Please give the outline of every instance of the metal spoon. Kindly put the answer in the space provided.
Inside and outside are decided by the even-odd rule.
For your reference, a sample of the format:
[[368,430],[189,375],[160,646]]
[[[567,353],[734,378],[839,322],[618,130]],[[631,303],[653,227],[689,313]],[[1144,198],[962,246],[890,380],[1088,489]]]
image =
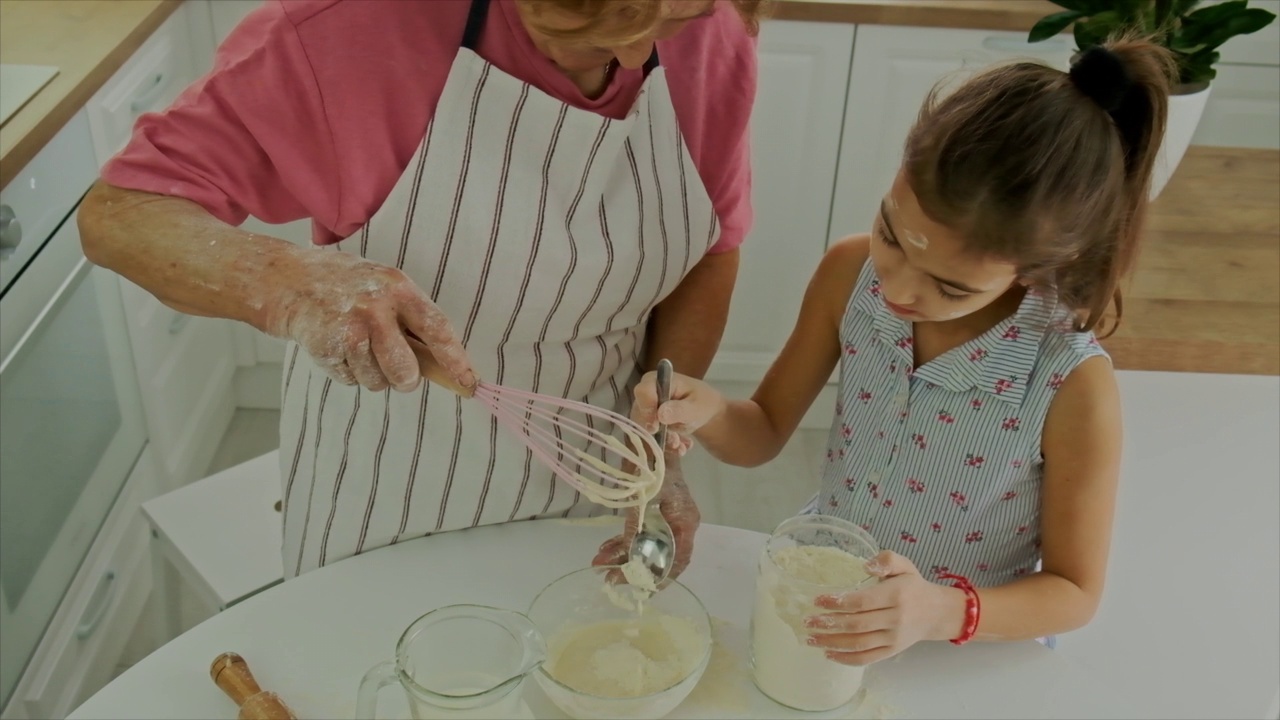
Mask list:
[[[676,551],[674,536],[669,524],[662,515],[657,504],[651,503],[646,509],[641,530],[633,539],[629,551],[629,559],[640,562],[653,574],[656,584],[662,584],[668,577],[673,567]],[[659,407],[670,399],[670,389],[673,366],[669,360],[664,359],[659,362],[656,370],[658,403]],[[661,423],[655,437],[660,448],[665,452],[667,428]]]

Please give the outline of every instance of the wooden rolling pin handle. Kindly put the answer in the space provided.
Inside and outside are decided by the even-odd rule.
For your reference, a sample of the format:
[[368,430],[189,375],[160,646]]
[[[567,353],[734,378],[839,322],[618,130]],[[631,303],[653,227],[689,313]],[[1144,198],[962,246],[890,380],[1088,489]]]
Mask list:
[[222,654],[215,659],[210,668],[212,680],[240,707],[239,720],[296,720],[296,716],[275,693],[267,693],[262,691],[244,659],[236,653],[228,652]]

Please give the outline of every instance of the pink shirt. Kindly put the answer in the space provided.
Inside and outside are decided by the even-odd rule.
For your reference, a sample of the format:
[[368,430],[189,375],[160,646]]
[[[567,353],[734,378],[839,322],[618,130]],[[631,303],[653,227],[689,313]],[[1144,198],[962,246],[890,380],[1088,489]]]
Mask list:
[[[140,117],[129,145],[105,166],[102,177],[112,185],[191,199],[228,224],[239,225],[249,214],[272,224],[313,217],[317,244],[331,243],[354,233],[366,223],[389,194],[425,134],[461,41],[470,0],[271,0],[240,23],[219,48],[212,72],[188,88],[166,111]],[[722,2],[716,15],[691,22],[677,37],[657,43],[678,121],[690,153],[717,212],[722,231],[713,253],[737,248],[752,225],[748,125],[757,79],[755,46],[733,8]],[[494,0],[477,52],[500,69],[576,107],[619,119],[629,111],[644,77],[641,71],[620,70],[602,97],[589,100],[534,47],[509,0]]]

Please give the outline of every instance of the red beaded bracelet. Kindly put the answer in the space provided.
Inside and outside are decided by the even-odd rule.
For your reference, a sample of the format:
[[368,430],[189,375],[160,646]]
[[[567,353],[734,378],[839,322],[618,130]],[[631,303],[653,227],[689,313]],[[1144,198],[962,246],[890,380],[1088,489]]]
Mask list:
[[962,645],[968,642],[975,636],[979,623],[981,611],[980,599],[977,591],[966,577],[949,573],[939,573],[938,578],[945,580],[953,580],[952,586],[961,590],[966,594],[965,622],[960,634],[957,638],[950,640],[951,644]]

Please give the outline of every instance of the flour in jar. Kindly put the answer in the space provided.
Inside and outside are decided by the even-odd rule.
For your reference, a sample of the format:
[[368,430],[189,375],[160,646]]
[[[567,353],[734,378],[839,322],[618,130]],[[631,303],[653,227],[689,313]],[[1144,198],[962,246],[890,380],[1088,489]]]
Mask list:
[[828,659],[821,648],[809,646],[806,641],[811,631],[804,627],[805,617],[821,612],[814,604],[815,597],[825,587],[836,591],[856,587],[870,578],[863,559],[835,547],[797,546],[783,549],[763,558],[757,589],[752,627],[752,660],[754,680],[761,691],[783,705],[805,711],[827,711],[842,706],[851,700],[861,687],[864,668],[843,665]]
[[866,560],[835,547],[823,546],[794,546],[774,553],[773,562],[789,579],[825,587],[853,587],[872,577],[866,568]]
[[639,618],[605,621],[563,628],[551,639],[546,670],[551,677],[576,691],[604,698],[637,698],[660,692],[677,684],[693,672],[706,655],[707,639],[694,623],[682,617],[647,613]]

